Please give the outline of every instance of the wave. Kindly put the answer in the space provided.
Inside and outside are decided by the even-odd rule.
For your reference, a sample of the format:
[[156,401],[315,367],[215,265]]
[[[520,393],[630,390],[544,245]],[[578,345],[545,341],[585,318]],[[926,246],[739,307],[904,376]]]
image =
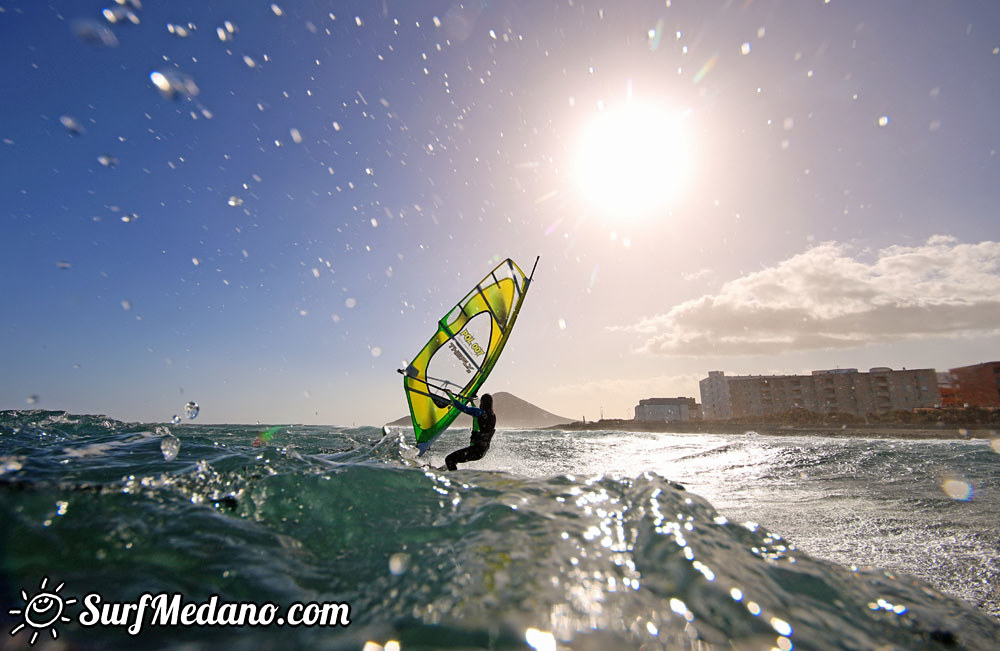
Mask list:
[[[54,417],[49,414],[3,420],[2,457],[22,456],[23,466],[0,477],[0,514],[11,524],[5,536],[11,586],[36,584],[40,575],[56,575],[73,590],[100,591],[106,600],[134,601],[142,591],[182,592],[191,601],[217,594],[221,599],[279,603],[318,600],[351,604],[352,626],[334,630],[147,630],[141,642],[155,646],[285,644],[357,649],[366,640],[399,640],[404,648],[525,648],[526,631],[535,631],[571,648],[740,648],[796,645],[800,648],[948,647],[989,648],[1000,633],[996,620],[910,576],[862,568],[847,568],[813,558],[763,526],[726,520],[710,503],[657,473],[522,476],[506,472],[466,470],[448,474],[420,466],[404,436],[371,428],[287,428],[269,446],[251,445],[260,428],[215,426],[173,428],[182,441],[181,454],[166,462],[153,427]],[[114,630],[67,628],[60,637],[87,646],[129,641]],[[72,455],[72,450],[105,444],[103,455]]]

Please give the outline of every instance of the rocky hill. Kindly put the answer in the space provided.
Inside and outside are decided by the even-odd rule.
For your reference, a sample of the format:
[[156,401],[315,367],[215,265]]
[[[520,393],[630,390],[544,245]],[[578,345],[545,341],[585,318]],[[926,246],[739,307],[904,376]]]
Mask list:
[[[492,393],[494,400],[494,410],[497,415],[497,427],[508,429],[536,429],[571,423],[574,420],[553,414],[507,392]],[[471,417],[461,414],[452,427],[471,427]],[[396,426],[407,426],[412,424],[408,415],[388,424]]]

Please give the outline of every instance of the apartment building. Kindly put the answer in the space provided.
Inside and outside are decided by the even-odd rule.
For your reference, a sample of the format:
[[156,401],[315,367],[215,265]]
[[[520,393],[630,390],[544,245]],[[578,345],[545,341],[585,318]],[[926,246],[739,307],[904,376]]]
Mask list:
[[702,409],[705,419],[728,419],[733,417],[732,402],[728,379],[722,371],[710,371],[707,377],[699,382],[700,394],[702,402]]
[[995,361],[950,369],[949,372],[952,377],[956,406],[961,407],[975,407],[996,408],[1000,407],[1000,362]]
[[709,377],[700,381],[705,417],[713,419],[777,414],[799,409],[820,413],[843,413],[856,415],[877,414],[900,410],[940,406],[940,400],[936,371],[932,369],[896,370],[885,367],[875,367],[864,373],[852,368],[814,371],[809,375],[756,376],[726,376],[720,371],[709,372]]

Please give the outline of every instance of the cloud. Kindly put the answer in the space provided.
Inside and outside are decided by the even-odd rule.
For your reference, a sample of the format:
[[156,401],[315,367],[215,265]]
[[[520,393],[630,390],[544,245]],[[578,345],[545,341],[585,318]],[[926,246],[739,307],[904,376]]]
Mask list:
[[718,292],[676,305],[664,314],[646,318],[634,326],[614,328],[645,336],[640,352],[674,356],[703,355],[727,356],[856,347],[878,343],[946,336],[994,334],[1000,332],[1000,243],[989,241],[964,245],[952,237],[936,235],[920,246],[891,246],[873,254],[863,251],[853,255],[849,246],[829,241],[767,268],[726,283]]
[[683,273],[682,278],[686,281],[690,281],[697,280],[703,278],[712,274],[712,270],[708,268],[703,268],[694,272],[688,273]]

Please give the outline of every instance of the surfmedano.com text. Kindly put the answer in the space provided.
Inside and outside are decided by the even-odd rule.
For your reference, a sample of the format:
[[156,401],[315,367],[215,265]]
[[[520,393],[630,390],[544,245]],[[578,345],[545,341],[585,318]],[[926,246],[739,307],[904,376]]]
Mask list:
[[147,621],[150,626],[292,626],[338,626],[347,627],[350,623],[350,605],[346,603],[328,602],[294,602],[283,610],[274,603],[257,604],[250,602],[220,602],[218,595],[211,595],[207,601],[200,603],[185,603],[182,594],[159,594],[143,593],[137,602],[124,603],[118,602],[104,603],[100,594],[90,593],[83,600],[84,609],[78,620],[83,627],[110,626],[125,627],[130,636],[138,635]]

